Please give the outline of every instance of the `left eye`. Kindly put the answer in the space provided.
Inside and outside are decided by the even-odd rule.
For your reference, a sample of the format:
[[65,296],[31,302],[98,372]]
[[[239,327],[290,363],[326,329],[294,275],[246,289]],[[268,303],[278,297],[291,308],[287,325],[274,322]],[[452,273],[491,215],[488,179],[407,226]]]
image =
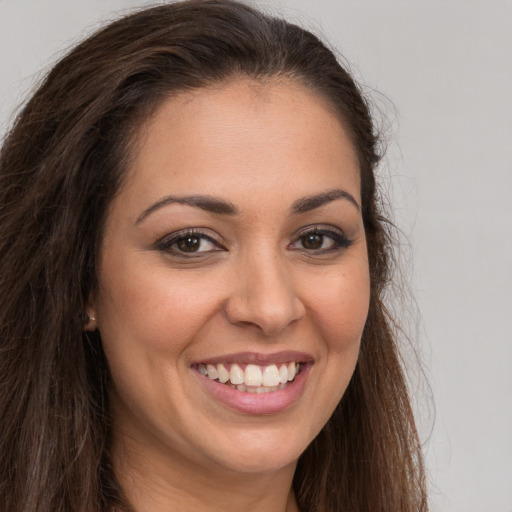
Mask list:
[[304,232],[289,246],[294,249],[310,251],[325,252],[350,247],[351,241],[340,231],[315,229]]
[[316,250],[324,248],[327,241],[327,245],[333,245],[333,239],[329,239],[325,235],[317,233],[309,233],[311,234],[304,235],[299,239],[301,244],[303,248],[308,249]]

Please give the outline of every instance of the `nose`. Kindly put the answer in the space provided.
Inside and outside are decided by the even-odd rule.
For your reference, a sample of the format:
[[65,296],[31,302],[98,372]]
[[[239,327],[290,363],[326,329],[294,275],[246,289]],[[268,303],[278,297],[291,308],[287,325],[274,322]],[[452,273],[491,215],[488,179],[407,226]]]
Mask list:
[[304,304],[297,295],[294,281],[286,264],[278,255],[260,254],[247,259],[238,268],[234,286],[225,304],[226,315],[230,323],[243,326],[253,326],[266,336],[274,336],[285,330],[288,326],[302,318],[305,312]]

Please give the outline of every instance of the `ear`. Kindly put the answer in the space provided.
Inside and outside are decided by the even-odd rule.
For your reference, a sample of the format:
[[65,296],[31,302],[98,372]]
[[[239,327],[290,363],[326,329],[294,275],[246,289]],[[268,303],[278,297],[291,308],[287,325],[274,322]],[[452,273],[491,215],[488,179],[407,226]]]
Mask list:
[[95,331],[97,328],[96,314],[95,311],[94,302],[90,296],[89,304],[86,307],[84,313],[84,324],[83,331]]

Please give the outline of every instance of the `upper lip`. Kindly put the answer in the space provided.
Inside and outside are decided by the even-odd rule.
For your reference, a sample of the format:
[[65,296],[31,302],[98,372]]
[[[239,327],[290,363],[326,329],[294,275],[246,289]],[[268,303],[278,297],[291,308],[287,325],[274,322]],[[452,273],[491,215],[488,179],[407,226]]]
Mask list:
[[219,364],[223,363],[232,364],[253,364],[265,366],[266,365],[292,362],[300,362],[304,363],[313,362],[313,358],[309,353],[294,351],[282,351],[274,353],[243,352],[227,354],[199,360],[196,361],[192,364]]

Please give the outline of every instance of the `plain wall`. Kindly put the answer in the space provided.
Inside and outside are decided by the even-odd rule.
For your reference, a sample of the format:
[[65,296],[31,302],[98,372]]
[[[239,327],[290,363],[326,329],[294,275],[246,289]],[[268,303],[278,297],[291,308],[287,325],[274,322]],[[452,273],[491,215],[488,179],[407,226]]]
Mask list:
[[[388,121],[389,154],[381,171],[383,183],[392,192],[397,221],[409,241],[411,284],[420,314],[418,349],[422,355],[434,396],[435,416],[419,401],[418,414],[427,457],[433,512],[512,512],[512,200],[512,1],[506,0],[263,0],[254,3],[286,16],[324,36],[341,52],[367,87],[381,92],[371,94]],[[149,2],[110,0],[53,1],[49,0],[0,0],[0,134],[4,132],[14,109],[26,95],[42,69],[51,64],[63,50],[120,11]]]

